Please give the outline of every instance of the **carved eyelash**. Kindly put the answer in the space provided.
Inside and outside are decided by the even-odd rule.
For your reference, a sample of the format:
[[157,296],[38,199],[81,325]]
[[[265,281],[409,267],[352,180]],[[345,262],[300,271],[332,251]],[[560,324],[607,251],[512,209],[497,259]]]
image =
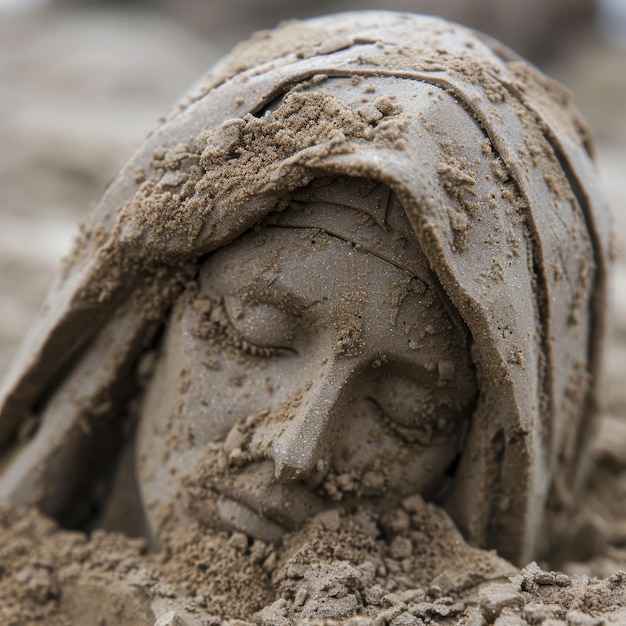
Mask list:
[[270,358],[284,352],[285,349],[259,346],[250,342],[241,336],[233,326],[232,331],[235,336],[231,337],[229,335],[229,342],[232,347],[250,356],[264,358]]
[[420,445],[425,447],[430,445],[435,429],[413,429],[409,427],[404,427],[400,425],[386,413],[378,401],[371,397],[366,398],[374,407],[379,417],[383,423],[394,435],[399,436],[407,443]]

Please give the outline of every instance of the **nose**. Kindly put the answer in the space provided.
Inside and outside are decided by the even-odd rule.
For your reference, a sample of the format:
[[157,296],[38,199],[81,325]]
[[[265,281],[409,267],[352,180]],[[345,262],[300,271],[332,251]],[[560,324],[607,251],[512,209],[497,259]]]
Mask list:
[[284,431],[275,437],[272,446],[272,455],[275,466],[275,478],[281,482],[293,482],[307,479],[318,467],[318,463],[327,456],[336,422],[343,406],[348,384],[354,372],[354,365],[347,360],[343,359],[327,363],[322,376],[312,387]]

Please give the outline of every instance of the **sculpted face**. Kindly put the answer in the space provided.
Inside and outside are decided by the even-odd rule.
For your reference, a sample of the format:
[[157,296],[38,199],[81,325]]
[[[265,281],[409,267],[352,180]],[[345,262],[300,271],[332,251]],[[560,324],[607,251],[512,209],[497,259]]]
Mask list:
[[462,442],[476,394],[464,329],[450,308],[424,257],[419,277],[339,238],[313,228],[289,228],[270,226],[248,234],[210,256],[201,267],[198,281],[179,302],[166,331],[156,369],[145,395],[137,441],[138,480],[147,516],[157,536],[167,525],[179,526],[199,519],[214,526],[235,528],[271,542],[324,509],[363,503],[380,512],[414,492],[435,498],[444,489]]

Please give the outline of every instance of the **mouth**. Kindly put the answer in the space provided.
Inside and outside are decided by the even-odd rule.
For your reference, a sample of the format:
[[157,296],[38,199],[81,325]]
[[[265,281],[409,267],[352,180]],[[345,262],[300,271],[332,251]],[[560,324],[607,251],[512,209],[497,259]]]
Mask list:
[[221,496],[217,502],[217,509],[222,521],[226,523],[230,528],[244,533],[254,538],[259,539],[267,543],[278,543],[284,535],[288,532],[286,528],[273,521],[263,517],[251,508],[237,501],[227,497]]
[[218,495],[216,499],[216,508],[222,524],[231,529],[237,530],[267,543],[278,543],[286,533],[296,530],[304,525],[318,513],[328,506],[302,483],[282,483],[275,480],[274,473],[274,462],[265,461],[251,464],[240,471],[229,481],[223,481],[214,487]]

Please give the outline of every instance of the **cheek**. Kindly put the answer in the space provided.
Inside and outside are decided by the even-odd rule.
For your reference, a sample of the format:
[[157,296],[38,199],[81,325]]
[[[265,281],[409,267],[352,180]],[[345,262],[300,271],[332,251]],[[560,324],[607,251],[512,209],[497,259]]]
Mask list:
[[425,448],[415,444],[407,444],[404,448],[404,454],[396,454],[393,458],[390,473],[390,483],[393,487],[393,492],[401,498],[415,493],[419,493],[428,497],[435,497],[437,492],[441,487],[446,476],[447,471],[456,456],[456,446],[451,442],[440,442]]
[[[268,360],[262,358],[233,354],[226,351],[215,355],[213,361],[218,365],[211,367],[205,365],[209,351],[207,346],[196,343],[187,347],[186,354],[197,364],[180,387],[183,391],[179,397],[179,421],[185,424],[185,429],[190,435],[187,445],[192,454],[200,454],[207,446],[228,441],[228,447],[238,447],[237,442],[243,438],[234,431],[246,433],[244,445],[258,456],[262,456],[269,448],[275,434],[281,430],[286,419],[293,416],[303,392],[300,382],[305,376],[301,367],[296,369],[290,361],[280,359]],[[272,416],[272,420],[263,419],[266,413]]]
[[337,474],[350,473],[361,477],[371,472],[384,476],[388,495],[395,495],[401,497],[415,493],[427,495],[439,486],[456,455],[456,442],[453,435],[433,438],[433,442],[427,446],[405,441],[380,419],[364,402],[360,407],[352,407],[340,424],[331,456],[331,467]]

